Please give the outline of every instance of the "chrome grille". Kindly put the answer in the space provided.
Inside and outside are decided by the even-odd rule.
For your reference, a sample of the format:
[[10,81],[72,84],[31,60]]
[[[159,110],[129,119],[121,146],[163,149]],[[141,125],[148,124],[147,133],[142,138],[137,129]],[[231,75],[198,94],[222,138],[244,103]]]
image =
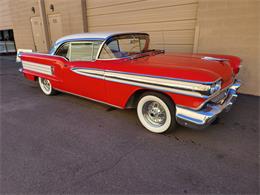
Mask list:
[[227,90],[226,90],[222,92],[211,100],[211,102],[217,103],[221,103],[222,104],[227,96],[228,92],[227,94]]

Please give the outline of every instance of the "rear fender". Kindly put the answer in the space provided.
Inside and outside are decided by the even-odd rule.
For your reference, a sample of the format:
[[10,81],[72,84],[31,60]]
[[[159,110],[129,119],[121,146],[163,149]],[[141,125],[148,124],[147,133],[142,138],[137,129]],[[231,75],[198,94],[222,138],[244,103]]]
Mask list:
[[35,75],[28,73],[23,72],[25,78],[32,81],[36,81],[37,79],[37,77]]
[[66,60],[63,57],[45,54],[33,53],[21,53],[20,57],[22,62],[23,68],[23,72],[25,77],[30,80],[36,80],[38,76],[39,77],[44,78],[50,80],[54,87],[59,86],[62,81],[63,75],[62,77],[63,72],[62,69],[64,68],[64,64]]

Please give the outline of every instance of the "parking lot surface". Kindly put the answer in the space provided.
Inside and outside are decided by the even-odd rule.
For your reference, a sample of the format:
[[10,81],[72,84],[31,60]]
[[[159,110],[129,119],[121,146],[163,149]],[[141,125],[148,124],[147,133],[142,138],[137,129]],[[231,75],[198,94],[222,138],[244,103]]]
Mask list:
[[1,193],[29,193],[33,194],[40,193],[112,193],[145,193],[149,194],[168,193],[172,194],[197,193],[219,193],[226,194],[235,193],[246,194],[259,192],[259,97],[240,95],[232,110],[224,115],[217,123],[204,130],[197,130],[179,127],[171,133],[165,134],[153,134],[144,129],[138,121],[135,110],[121,110],[63,93],[50,97],[43,95],[36,82],[26,81],[19,72],[13,56],[2,56],[0,61],[1,101]]

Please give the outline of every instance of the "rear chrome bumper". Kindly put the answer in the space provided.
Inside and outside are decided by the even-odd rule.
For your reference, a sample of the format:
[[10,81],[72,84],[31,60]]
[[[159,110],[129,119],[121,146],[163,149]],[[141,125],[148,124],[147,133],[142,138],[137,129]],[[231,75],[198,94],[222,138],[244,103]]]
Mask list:
[[224,101],[221,103],[217,103],[209,102],[204,105],[201,110],[194,110],[186,108],[180,106],[176,106],[176,119],[179,124],[185,126],[193,128],[203,128],[207,126],[212,123],[217,116],[223,111],[229,111],[235,101],[237,97],[237,91],[240,87],[241,85],[240,81],[236,80],[227,90],[227,94]]

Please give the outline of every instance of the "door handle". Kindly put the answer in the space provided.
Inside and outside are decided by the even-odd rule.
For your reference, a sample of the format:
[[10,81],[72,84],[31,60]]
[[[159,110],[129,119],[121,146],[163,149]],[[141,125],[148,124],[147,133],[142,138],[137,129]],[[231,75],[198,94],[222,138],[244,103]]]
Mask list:
[[64,67],[68,67],[68,65],[66,64],[64,64]]

